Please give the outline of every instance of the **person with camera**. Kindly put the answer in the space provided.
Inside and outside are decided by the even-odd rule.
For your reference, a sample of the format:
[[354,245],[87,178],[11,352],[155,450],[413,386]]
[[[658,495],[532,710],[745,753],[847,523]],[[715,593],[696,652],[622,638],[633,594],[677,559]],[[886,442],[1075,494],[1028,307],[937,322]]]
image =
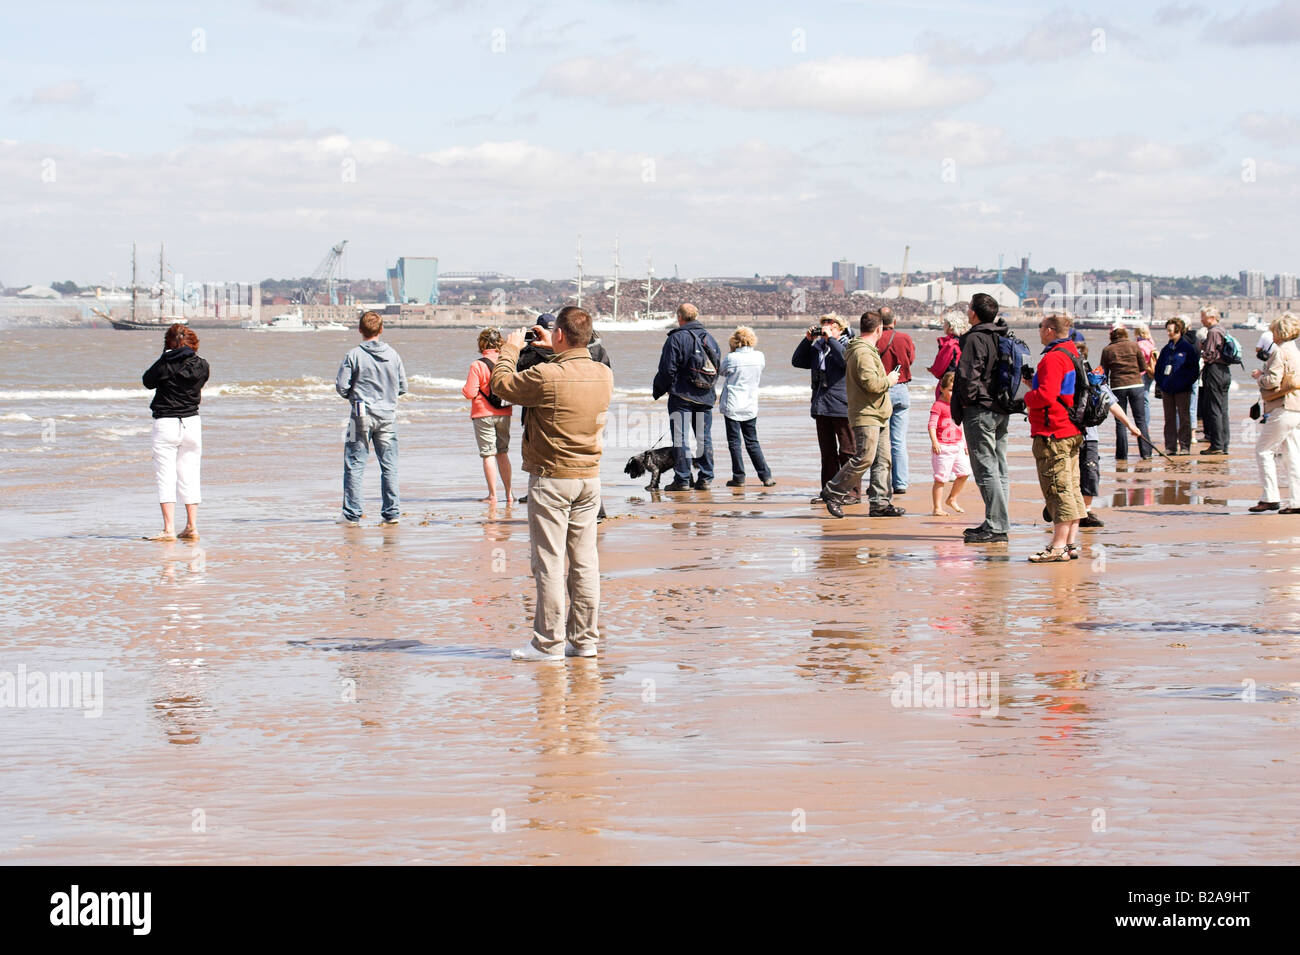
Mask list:
[[363,478],[372,442],[381,470],[382,524],[398,525],[400,517],[400,497],[398,477],[398,441],[395,428],[397,399],[407,392],[407,381],[402,360],[393,348],[379,338],[383,330],[383,317],[374,311],[365,311],[357,324],[363,341],[347,353],[338,370],[335,384],[337,393],[351,404],[351,415],[345,440],[344,493],[341,523],[358,527],[363,510]]
[[968,444],[972,473],[986,509],[983,523],[962,532],[966,543],[994,543],[1007,541],[1009,530],[1009,481],[1007,457],[1007,435],[1009,415],[996,405],[993,397],[995,368],[997,364],[1000,337],[1007,335],[1010,329],[998,315],[998,302],[987,293],[976,293],[966,311],[972,326],[960,339],[960,352],[951,404],[952,421],[962,426]]
[[490,391],[490,375],[499,356],[502,337],[496,327],[480,331],[477,343],[480,357],[470,364],[462,391],[463,396],[471,401],[470,416],[488,490],[487,496],[481,502],[495,506],[498,479],[499,475],[507,505],[511,504],[511,467],[509,457],[510,424],[513,406]]
[[[165,330],[163,353],[142,376],[143,387],[156,390],[150,406],[153,418],[151,445],[155,477],[163,524],[163,532],[147,539],[154,541],[198,540],[197,516],[200,499],[200,468],[202,448],[200,407],[202,389],[210,374],[208,362],[198,355],[199,337],[186,325],[174,323]],[[178,536],[174,528],[174,511],[178,497],[186,512],[186,525]]]
[[[820,456],[820,483],[824,488],[849,461],[855,451],[854,432],[849,423],[845,376],[846,366],[845,349],[852,339],[847,330],[847,320],[835,313],[820,316],[819,322],[807,328],[792,357],[792,367],[810,370],[812,391],[810,413],[815,423]],[[860,503],[862,490],[860,480],[843,501],[846,506]],[[812,499],[815,504],[823,500],[820,495]]]
[[597,515],[600,507],[602,434],[614,390],[611,369],[593,360],[587,346],[592,334],[590,314],[579,308],[567,307],[560,312],[548,337],[554,357],[520,373],[516,364],[526,339],[524,328],[511,333],[501,348],[489,382],[493,393],[530,411],[524,425],[522,448],[523,469],[529,474],[527,501],[531,565],[536,591],[532,638],[524,647],[512,650],[512,659],[527,661],[560,661],[566,656],[593,657],[597,654],[600,581],[597,545]]
[[[698,320],[698,310],[693,304],[683,303],[677,309],[678,326],[670,330],[661,352],[660,363],[652,385],[653,401],[666,394],[674,453],[674,480],[665,487],[664,491],[707,490],[714,476],[714,463],[711,433],[713,406],[716,399],[715,388],[722,362],[720,350],[716,341]],[[691,435],[693,431],[699,447],[697,478],[692,482]]]
[[820,497],[832,518],[844,518],[843,505],[852,489],[860,486],[864,473],[871,471],[871,516],[902,516],[903,509],[892,506],[891,460],[888,430],[891,409],[890,389],[897,384],[900,372],[897,368],[886,374],[877,346],[883,329],[880,312],[867,312],[860,318],[860,335],[846,347],[846,386],[848,419],[853,429],[854,451],[849,460],[822,489]]

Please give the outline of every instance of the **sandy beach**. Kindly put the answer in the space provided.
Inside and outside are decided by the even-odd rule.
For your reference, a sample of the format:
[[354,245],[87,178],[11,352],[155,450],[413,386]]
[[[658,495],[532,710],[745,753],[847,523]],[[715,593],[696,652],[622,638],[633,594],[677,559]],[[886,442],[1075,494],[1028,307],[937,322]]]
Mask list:
[[[730,471],[720,418],[713,429],[718,478],[711,492],[653,495],[621,473],[626,457],[653,444],[664,407],[648,397],[662,332],[608,332],[617,389],[602,477],[609,518],[600,528],[603,640],[599,659],[553,666],[511,663],[508,651],[527,640],[533,603],[524,506],[488,511],[460,382],[473,355],[473,332],[406,330],[385,337],[402,353],[413,384],[399,411],[403,524],[378,527],[378,468],[371,462],[363,527],[338,527],[344,403],[329,384],[352,333],[278,337],[221,330],[202,337],[214,373],[205,395],[201,542],[143,543],[158,524],[148,450],[148,395],[138,380],[161,346],[146,332],[0,330],[0,344],[15,370],[0,387],[0,458],[2,671],[102,673],[102,715],[38,706],[0,709],[7,768],[0,859],[6,863],[1102,863],[1293,864],[1300,830],[1300,519],[1244,513],[1260,494],[1251,445],[1242,435],[1254,358],[1234,374],[1231,457],[1114,465],[1112,427],[1102,427],[1102,529],[1084,531],[1084,559],[1059,566],[1025,562],[1048,539],[1024,419],[1012,423],[1012,535],[1009,545],[965,546],[959,531],[983,516],[975,487],[964,492],[965,517],[929,517],[926,427],[934,336],[919,333],[910,431],[912,481],[903,518],[831,520],[813,503],[818,465],[804,373],[788,367],[794,339],[759,333],[767,363],[759,431],[778,486],[722,487]],[[918,671],[996,674],[995,708],[897,705],[896,679]]]

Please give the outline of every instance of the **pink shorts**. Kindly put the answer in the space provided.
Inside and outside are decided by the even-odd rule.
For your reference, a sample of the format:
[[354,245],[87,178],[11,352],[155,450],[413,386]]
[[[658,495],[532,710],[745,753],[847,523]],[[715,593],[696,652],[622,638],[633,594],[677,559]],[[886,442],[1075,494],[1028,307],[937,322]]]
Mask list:
[[971,471],[967,448],[964,442],[948,445],[941,444],[941,452],[937,454],[931,453],[932,467],[935,481],[945,483],[958,477],[970,476]]

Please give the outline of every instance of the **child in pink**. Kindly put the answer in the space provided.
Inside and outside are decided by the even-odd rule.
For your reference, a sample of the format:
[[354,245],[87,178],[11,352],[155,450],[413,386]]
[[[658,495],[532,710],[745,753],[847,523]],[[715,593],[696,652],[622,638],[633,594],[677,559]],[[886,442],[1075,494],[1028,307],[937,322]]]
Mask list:
[[950,404],[955,376],[953,372],[946,372],[940,381],[939,392],[931,408],[928,429],[931,442],[934,481],[932,489],[934,516],[944,516],[948,513],[941,502],[944,486],[950,479],[953,483],[945,502],[959,515],[965,511],[955,499],[971,473],[966,443],[960,426],[953,421]]

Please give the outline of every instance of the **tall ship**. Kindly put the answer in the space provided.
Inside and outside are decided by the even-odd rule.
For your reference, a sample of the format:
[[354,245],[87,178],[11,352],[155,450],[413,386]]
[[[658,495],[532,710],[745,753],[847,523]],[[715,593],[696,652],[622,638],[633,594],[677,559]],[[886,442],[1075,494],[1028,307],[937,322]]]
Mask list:
[[[167,299],[168,286],[165,279],[165,268],[164,251],[160,246],[158,296],[158,315],[144,315],[139,307],[139,288],[137,270],[136,245],[132,245],[132,279],[130,293],[130,309],[128,317],[114,314],[111,307],[106,311],[92,307],[91,310],[95,315],[108,321],[115,330],[164,330],[174,324],[189,324],[183,314],[169,314]],[[172,297],[171,310],[176,311],[175,293]]]

